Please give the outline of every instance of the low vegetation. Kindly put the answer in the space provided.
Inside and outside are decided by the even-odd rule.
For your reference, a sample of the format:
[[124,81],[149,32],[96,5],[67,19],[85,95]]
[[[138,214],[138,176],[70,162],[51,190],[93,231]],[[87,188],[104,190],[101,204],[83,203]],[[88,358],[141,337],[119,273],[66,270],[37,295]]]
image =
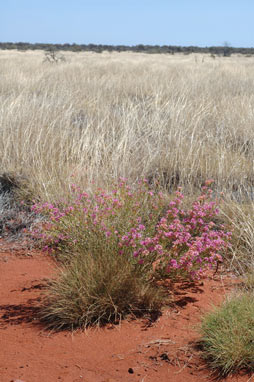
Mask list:
[[59,279],[50,284],[50,295],[42,312],[43,319],[51,327],[67,326],[74,327],[119,320],[127,313],[146,312],[157,309],[162,303],[162,293],[155,281],[165,278],[200,278],[208,270],[217,267],[228,247],[231,235],[221,224],[215,224],[214,220],[219,211],[215,201],[211,200],[212,191],[204,185],[202,194],[192,204],[191,208],[187,210],[182,209],[183,195],[178,189],[175,198],[168,203],[162,193],[158,193],[150,190],[146,180],[139,183],[138,187],[131,188],[123,178],[110,193],[100,189],[90,196],[73,185],[74,198],[71,204],[62,201],[55,205],[47,203],[34,205],[32,209],[39,214],[47,215],[49,219],[33,231],[33,236],[41,242],[44,250],[50,253],[66,265]]
[[214,373],[223,376],[243,370],[250,372],[254,372],[254,311],[253,292],[251,293],[246,293],[235,296],[227,300],[223,305],[204,317],[202,324],[201,332],[202,338],[201,342],[203,350],[203,357],[208,363]]
[[[254,103],[253,58],[229,53],[221,56],[194,54],[155,54],[103,52],[99,55],[87,51],[74,54],[66,49],[63,60],[60,52],[48,48],[46,63],[45,53],[39,50],[26,52],[7,50],[0,52],[0,157],[1,165],[0,214],[0,230],[2,236],[13,231],[13,238],[25,228],[41,246],[61,263],[61,271],[58,278],[50,282],[41,317],[48,326],[55,329],[81,327],[113,321],[118,323],[123,317],[158,311],[165,302],[165,296],[158,286],[158,280],[168,277],[173,280],[180,277],[196,278],[205,276],[207,268],[216,269],[223,260],[224,267],[242,276],[248,274],[248,290],[242,292],[241,298],[235,297],[204,319],[202,328],[205,360],[223,375],[244,368],[252,370],[251,317],[250,286],[253,282],[253,222],[254,150],[253,117]],[[212,192],[205,182],[213,177]],[[243,330],[247,333],[240,339]]]

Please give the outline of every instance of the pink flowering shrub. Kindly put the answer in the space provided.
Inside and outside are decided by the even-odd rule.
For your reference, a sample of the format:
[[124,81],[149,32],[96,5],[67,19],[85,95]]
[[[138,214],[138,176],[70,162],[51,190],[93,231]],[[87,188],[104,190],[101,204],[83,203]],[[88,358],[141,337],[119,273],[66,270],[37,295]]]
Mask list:
[[[33,236],[41,241],[44,250],[59,256],[62,260],[68,260],[80,253],[93,253],[100,252],[101,247],[108,250],[114,256],[124,254],[119,245],[122,237],[134,227],[145,224],[145,230],[147,235],[153,235],[155,228],[164,206],[164,200],[160,193],[156,194],[149,190],[148,186],[146,181],[140,182],[138,186],[132,189],[127,183],[125,179],[121,179],[120,181],[111,192],[107,192],[101,189],[97,190],[94,195],[89,195],[72,184],[73,199],[72,203],[59,202],[56,206],[50,203],[39,204],[35,204],[32,208],[35,212],[46,215],[48,221],[33,231]],[[133,264],[137,263],[136,259],[130,255],[130,260]],[[133,251],[130,247],[129,252]]]
[[157,274],[161,276],[171,277],[180,275],[195,278],[200,277],[206,269],[212,268],[222,261],[224,253],[230,244],[231,233],[226,231],[224,226],[215,223],[218,212],[218,200],[214,201],[211,196],[212,192],[207,186],[203,187],[202,193],[187,211],[182,206],[184,197],[180,190],[177,191],[175,199],[168,204],[161,193],[150,191],[146,181],[140,182],[138,187],[132,189],[123,178],[110,193],[99,189],[92,197],[73,185],[73,200],[72,204],[62,202],[55,205],[48,203],[33,206],[34,212],[46,214],[49,221],[33,232],[34,236],[43,243],[44,249],[57,255],[64,260],[69,260],[74,256],[81,254],[94,256],[99,254],[102,247],[113,256],[128,258],[135,268],[141,268],[146,275]]
[[144,227],[137,227],[128,232],[122,239],[119,245],[133,248],[133,256],[137,258],[140,264],[153,263],[155,270],[161,275],[167,275],[176,276],[178,275],[191,276],[191,278],[198,278],[208,269],[217,266],[218,262],[222,262],[224,253],[230,245],[231,232],[226,232],[223,225],[215,224],[214,220],[219,211],[217,207],[217,202],[210,200],[212,191],[206,186],[202,188],[202,193],[192,205],[190,209],[185,210],[181,208],[184,196],[179,189],[176,193],[176,198],[170,202],[166,212],[155,227],[155,231],[153,236],[146,236]]

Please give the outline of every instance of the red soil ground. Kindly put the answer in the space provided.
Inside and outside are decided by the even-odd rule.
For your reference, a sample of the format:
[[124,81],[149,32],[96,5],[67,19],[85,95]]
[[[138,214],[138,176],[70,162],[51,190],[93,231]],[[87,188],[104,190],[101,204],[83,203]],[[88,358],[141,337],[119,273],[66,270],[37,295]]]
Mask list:
[[[203,313],[211,309],[211,304],[219,304],[232,287],[237,281],[227,276],[218,276],[191,284],[185,283],[174,285],[174,305],[164,309],[162,314],[153,324],[145,319],[125,321],[119,326],[109,325],[105,328],[83,331],[54,333],[45,330],[34,318],[40,304],[42,294],[45,289],[45,279],[56,274],[56,267],[50,258],[38,252],[11,247],[0,239],[0,382],[75,382],[79,381],[90,382],[162,382],[166,381],[183,382],[213,381],[206,367],[201,361],[199,350],[194,346],[198,338],[197,327]],[[254,381],[249,375],[228,377],[226,381],[239,382]]]

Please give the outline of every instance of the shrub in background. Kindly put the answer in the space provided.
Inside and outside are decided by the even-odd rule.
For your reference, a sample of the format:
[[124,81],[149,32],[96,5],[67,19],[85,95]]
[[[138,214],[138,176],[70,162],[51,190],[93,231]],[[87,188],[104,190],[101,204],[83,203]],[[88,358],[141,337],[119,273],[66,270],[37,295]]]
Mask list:
[[59,63],[66,62],[66,59],[64,55],[63,55],[56,49],[52,46],[50,47],[44,51],[44,62],[49,62],[47,63],[55,64]]

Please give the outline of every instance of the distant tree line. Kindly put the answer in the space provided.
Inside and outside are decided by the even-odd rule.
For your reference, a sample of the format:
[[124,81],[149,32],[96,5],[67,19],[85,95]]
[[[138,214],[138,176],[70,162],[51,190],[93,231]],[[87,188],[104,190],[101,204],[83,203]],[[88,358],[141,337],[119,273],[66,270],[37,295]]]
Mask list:
[[113,52],[124,52],[128,51],[135,52],[141,52],[151,54],[160,53],[167,54],[184,53],[182,54],[199,53],[209,53],[215,57],[215,55],[224,56],[229,56],[236,53],[247,55],[254,55],[254,48],[250,48],[232,47],[225,43],[225,46],[217,46],[205,47],[191,46],[153,45],[145,45],[141,44],[133,46],[119,45],[86,44],[67,44],[69,43],[61,44],[56,44],[34,43],[34,44],[23,42],[0,42],[0,49],[7,50],[16,49],[20,51],[33,50],[56,51],[62,51],[83,52],[90,51],[100,53],[104,51]]

